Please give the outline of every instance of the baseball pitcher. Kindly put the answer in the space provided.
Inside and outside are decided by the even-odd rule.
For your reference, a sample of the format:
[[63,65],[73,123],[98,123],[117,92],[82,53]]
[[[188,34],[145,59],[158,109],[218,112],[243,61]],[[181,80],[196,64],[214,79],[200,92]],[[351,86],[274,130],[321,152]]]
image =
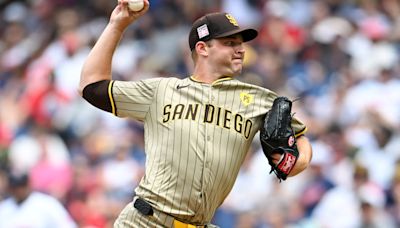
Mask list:
[[[95,106],[119,117],[127,117],[142,121],[145,129],[146,171],[135,191],[133,201],[127,204],[115,222],[114,227],[214,227],[210,222],[216,210],[222,203],[231,190],[243,161],[255,135],[265,124],[266,115],[271,109],[277,94],[268,89],[238,81],[234,77],[242,72],[244,53],[243,43],[254,39],[258,34],[255,29],[241,27],[232,15],[225,13],[213,13],[205,15],[194,22],[190,31],[188,41],[195,67],[192,74],[183,79],[170,77],[156,78],[138,81],[120,81],[112,79],[111,70],[112,56],[126,28],[146,12],[150,6],[148,0],[144,0],[144,7],[141,11],[133,12],[128,9],[126,0],[120,0],[112,13],[108,24],[90,53],[83,67],[80,84],[80,91],[84,99]],[[297,174],[306,168],[310,161],[312,153],[310,143],[304,135],[307,127],[296,118],[291,118],[289,124],[294,141],[289,150],[296,144],[296,160],[288,160],[287,147],[272,143],[271,164],[285,163],[282,170],[277,166],[274,170],[286,171],[283,179]]]

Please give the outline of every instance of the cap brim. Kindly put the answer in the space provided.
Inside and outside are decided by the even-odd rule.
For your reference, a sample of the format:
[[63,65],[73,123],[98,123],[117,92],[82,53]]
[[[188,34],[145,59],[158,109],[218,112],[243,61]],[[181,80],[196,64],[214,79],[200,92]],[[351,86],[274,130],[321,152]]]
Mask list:
[[244,42],[250,41],[256,38],[258,34],[258,31],[254,29],[248,28],[242,28],[244,29],[240,29],[224,33],[221,34],[215,37],[216,38],[221,38],[230,36],[238,34],[242,35],[243,41]]

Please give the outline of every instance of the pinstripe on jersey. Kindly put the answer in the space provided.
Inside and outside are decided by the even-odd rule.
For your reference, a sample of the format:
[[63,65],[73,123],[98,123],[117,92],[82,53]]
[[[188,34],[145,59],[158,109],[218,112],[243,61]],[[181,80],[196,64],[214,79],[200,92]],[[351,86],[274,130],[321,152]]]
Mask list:
[[[204,224],[211,220],[217,207],[221,204],[233,186],[241,165],[256,133],[263,122],[263,117],[270,108],[276,94],[267,89],[253,85],[244,83],[232,78],[223,78],[211,84],[197,82],[192,78],[179,79],[175,78],[156,78],[134,82],[112,81],[109,92],[114,114],[121,117],[128,117],[143,121],[145,129],[145,149],[147,158],[145,175],[136,189],[136,194],[150,202],[155,208],[186,222]],[[297,135],[304,133],[306,129],[305,125],[294,118],[292,125]]]

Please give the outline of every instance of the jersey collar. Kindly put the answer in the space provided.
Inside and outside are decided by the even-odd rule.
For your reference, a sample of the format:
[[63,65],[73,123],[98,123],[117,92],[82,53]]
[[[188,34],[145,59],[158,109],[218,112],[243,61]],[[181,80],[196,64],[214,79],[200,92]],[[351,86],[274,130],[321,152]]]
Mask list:
[[[232,80],[233,78],[228,76],[224,76],[214,81],[211,85],[215,85],[223,81],[225,81]],[[192,81],[200,83],[204,83],[194,78],[194,75],[191,75],[190,78]]]

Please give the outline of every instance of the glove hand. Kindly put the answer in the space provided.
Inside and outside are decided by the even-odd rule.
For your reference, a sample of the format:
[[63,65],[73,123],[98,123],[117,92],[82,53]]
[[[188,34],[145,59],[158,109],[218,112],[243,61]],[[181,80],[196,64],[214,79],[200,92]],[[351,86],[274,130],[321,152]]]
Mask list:
[[271,162],[275,165],[275,166],[279,164],[279,163],[283,158],[284,157],[283,154],[278,153],[274,153],[270,155]]
[[285,180],[295,165],[299,154],[296,143],[294,132],[291,126],[292,115],[291,110],[292,103],[287,97],[277,97],[274,101],[270,111],[266,115],[262,129],[261,127],[260,137],[262,149],[268,160],[271,167],[271,172],[274,172],[279,180]]

